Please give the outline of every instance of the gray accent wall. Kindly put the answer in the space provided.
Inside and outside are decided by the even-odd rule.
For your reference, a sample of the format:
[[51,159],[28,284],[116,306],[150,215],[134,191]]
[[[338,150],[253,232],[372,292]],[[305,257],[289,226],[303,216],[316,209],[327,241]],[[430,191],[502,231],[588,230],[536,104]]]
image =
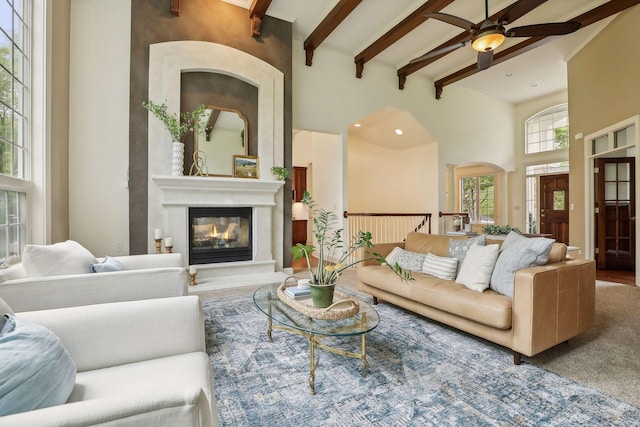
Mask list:
[[[248,10],[217,0],[190,0],[182,1],[180,18],[169,14],[169,0],[131,0],[131,67],[130,90],[129,163],[129,204],[130,254],[146,253],[148,240],[147,231],[148,188],[147,169],[148,165],[147,150],[148,113],[141,106],[142,101],[148,98],[149,45],[156,43],[183,40],[207,41],[226,45],[244,51],[274,66],[284,73],[284,146],[285,167],[291,168],[292,104],[292,23],[266,16],[262,23],[262,35],[258,38],[251,37]],[[253,102],[258,96],[251,90],[243,90],[240,86],[219,84],[215,79],[194,75],[202,73],[193,73],[184,84],[190,95],[181,98],[181,111],[189,110],[200,103],[217,104],[215,99],[233,99],[240,104]],[[291,203],[284,203],[284,253],[288,255],[291,244]],[[251,129],[257,129],[257,108],[254,118],[249,117],[253,114],[248,110],[249,130],[249,153],[257,152],[257,136],[251,134]],[[283,194],[291,194],[291,182],[287,180]],[[284,268],[291,265],[290,256],[284,258]]]

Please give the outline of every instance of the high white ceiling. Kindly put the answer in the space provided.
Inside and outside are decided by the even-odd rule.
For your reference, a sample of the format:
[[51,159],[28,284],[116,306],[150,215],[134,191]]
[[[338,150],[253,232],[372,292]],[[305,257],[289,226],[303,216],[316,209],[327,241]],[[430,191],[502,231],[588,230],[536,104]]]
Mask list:
[[[544,45],[452,84],[469,89],[515,104],[556,92],[567,88],[566,62],[612,20],[613,16],[568,35],[552,38]],[[324,41],[317,49],[335,49],[354,57],[423,4],[427,0],[364,0],[355,9]],[[460,28],[433,19],[429,19],[378,55],[371,61],[382,61],[398,69],[406,65],[412,59],[420,56],[460,33]],[[340,0],[273,0],[266,14],[292,22],[294,37],[304,41]],[[607,2],[607,0],[549,0],[511,24],[507,28],[531,24],[566,21]],[[417,71],[435,81],[476,62],[476,53],[468,44]],[[479,23],[485,16],[485,2],[481,0],[455,0],[440,12],[452,14]],[[511,4],[516,0],[489,0],[488,14],[492,15]],[[509,38],[496,51],[497,53],[525,39],[519,38]],[[248,8],[251,0],[224,0]],[[363,79],[366,79],[367,67],[365,63]],[[445,87],[442,97],[447,97]]]
[[[573,34],[552,39],[547,44],[454,84],[510,102],[517,103],[566,88],[566,60],[609,22],[611,18],[584,28]],[[423,4],[426,0],[364,0],[325,40],[317,49],[333,48],[354,57]],[[461,32],[460,28],[433,19],[429,19],[376,57],[373,61],[382,61],[399,68]],[[273,0],[267,13],[272,16],[292,22],[294,37],[305,40],[339,0]],[[607,0],[549,0],[506,28],[531,24],[566,21],[607,2]],[[476,52],[467,45],[417,71],[436,80],[476,62]],[[456,0],[441,11],[479,23],[485,17],[484,0]],[[512,4],[515,0],[489,0],[489,16]],[[501,51],[524,40],[520,38],[510,38],[495,51]],[[227,0],[233,4],[251,3],[246,0]],[[363,74],[366,79],[366,65]],[[508,79],[504,74],[512,74]]]

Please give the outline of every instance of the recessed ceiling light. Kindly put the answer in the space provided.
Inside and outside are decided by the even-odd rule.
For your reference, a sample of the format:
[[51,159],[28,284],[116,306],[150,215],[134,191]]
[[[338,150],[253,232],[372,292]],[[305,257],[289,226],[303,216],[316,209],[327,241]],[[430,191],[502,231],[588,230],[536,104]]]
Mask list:
[[356,123],[355,122],[354,127],[358,128],[361,127],[361,124],[359,123]]
[[506,73],[505,75],[506,77],[510,77],[514,74],[510,73]]
[[396,128],[394,132],[398,135],[400,135],[400,136],[404,134],[404,131],[403,130],[398,128],[397,130]]
[[531,87],[538,87],[538,83],[533,83],[532,82]]

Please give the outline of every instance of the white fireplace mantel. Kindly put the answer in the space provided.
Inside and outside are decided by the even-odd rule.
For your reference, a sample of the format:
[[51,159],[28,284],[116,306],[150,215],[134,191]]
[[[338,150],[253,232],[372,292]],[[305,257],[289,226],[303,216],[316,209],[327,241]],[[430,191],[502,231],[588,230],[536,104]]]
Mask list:
[[164,229],[169,231],[174,243],[173,250],[182,254],[185,266],[189,264],[189,207],[252,207],[252,260],[214,264],[198,265],[198,279],[200,283],[211,282],[217,279],[229,283],[229,276],[268,275],[277,271],[274,253],[282,252],[283,236],[274,231],[274,220],[278,207],[276,197],[285,182],[281,181],[235,178],[172,176],[153,176],[152,180],[157,186],[161,195],[161,203],[164,213]]
[[161,203],[163,206],[186,205],[211,206],[276,206],[275,195],[283,185],[283,181],[262,180],[239,178],[230,178],[175,176],[156,176],[151,177],[162,191]]

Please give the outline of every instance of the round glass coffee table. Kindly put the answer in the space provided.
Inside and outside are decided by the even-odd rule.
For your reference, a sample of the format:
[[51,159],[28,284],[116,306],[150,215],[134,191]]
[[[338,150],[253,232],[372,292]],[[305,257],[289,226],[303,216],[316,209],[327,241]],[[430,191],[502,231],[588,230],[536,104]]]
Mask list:
[[[379,316],[376,310],[365,302],[352,296],[359,304],[359,312],[348,318],[336,320],[325,320],[312,318],[296,310],[279,299],[277,295],[277,290],[280,284],[270,284],[261,287],[254,292],[253,299],[256,306],[267,316],[268,324],[267,335],[270,341],[272,340],[272,330],[277,329],[295,333],[309,339],[309,359],[310,367],[309,384],[312,394],[315,394],[315,370],[319,362],[319,352],[315,348],[321,348],[336,354],[361,359],[363,363],[362,377],[366,376],[368,365],[366,357],[366,335],[379,324]],[[361,336],[360,352],[350,352],[321,343],[319,340],[330,337],[341,337],[344,336]]]

